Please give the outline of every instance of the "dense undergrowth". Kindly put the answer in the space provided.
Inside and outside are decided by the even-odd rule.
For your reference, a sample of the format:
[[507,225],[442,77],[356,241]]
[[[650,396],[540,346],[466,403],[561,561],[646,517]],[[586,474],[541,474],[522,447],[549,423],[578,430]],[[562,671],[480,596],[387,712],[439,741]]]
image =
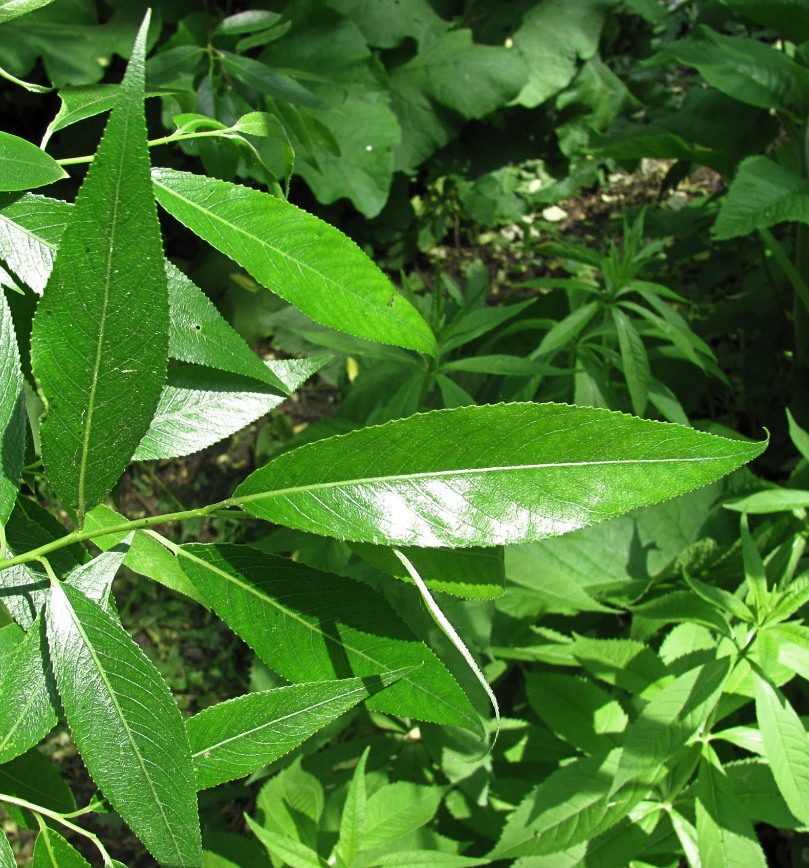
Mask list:
[[806,729],[809,469],[809,6],[802,0],[657,2],[653,0],[307,0],[154,4],[82,0],[0,1],[0,352],[2,428],[0,622],[0,867],[85,865],[372,866],[799,866],[809,864],[809,737]]

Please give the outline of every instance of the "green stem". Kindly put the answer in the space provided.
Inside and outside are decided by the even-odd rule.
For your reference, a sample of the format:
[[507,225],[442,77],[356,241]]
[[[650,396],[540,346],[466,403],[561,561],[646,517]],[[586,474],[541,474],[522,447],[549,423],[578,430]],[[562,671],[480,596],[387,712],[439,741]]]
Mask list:
[[[213,130],[189,133],[174,132],[170,135],[151,140],[147,143],[150,148],[165,144],[169,144],[175,142],[207,137],[219,137],[230,138],[231,136],[225,135],[228,131],[225,129]],[[56,160],[57,164],[63,167],[67,166],[92,163],[94,159],[95,155],[86,155],[78,157],[68,158]]]
[[238,505],[240,501],[234,498],[229,498],[222,501],[203,507],[172,513],[150,516],[140,519],[124,521],[119,524],[80,531],[74,531],[37,548],[0,562],[0,570],[35,560],[39,560],[51,552],[76,543],[102,536],[133,531],[161,524],[187,520],[206,516],[214,512]]
[[20,807],[34,812],[40,823],[39,815],[49,818],[82,836],[92,841],[101,853],[106,868],[111,868],[113,860],[100,840],[96,835],[71,822],[63,815],[17,797],[0,793],[0,801]]

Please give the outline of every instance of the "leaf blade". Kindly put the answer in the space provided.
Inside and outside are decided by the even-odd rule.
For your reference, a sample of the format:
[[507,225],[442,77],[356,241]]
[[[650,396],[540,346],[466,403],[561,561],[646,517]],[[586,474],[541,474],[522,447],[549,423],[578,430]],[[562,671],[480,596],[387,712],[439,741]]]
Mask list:
[[146,29],[141,28],[119,95],[98,150],[65,229],[53,271],[34,318],[31,343],[32,365],[48,412],[41,426],[42,456],[56,493],[81,516],[101,500],[124,470],[149,423],[165,379],[168,338],[168,305],[161,236],[148,173],[149,162],[143,104],[143,78]]
[[435,339],[427,324],[413,306],[402,297],[358,248],[337,230],[290,204],[258,191],[214,179],[166,169],[154,169],[153,178],[156,198],[165,209],[200,236],[244,267],[259,282],[318,322],[361,337],[434,355],[436,351]]
[[201,844],[190,749],[180,715],[161,676],[117,621],[69,585],[54,585],[46,610],[49,646],[60,697],[75,740],[90,773],[113,805],[158,860],[179,866],[200,864]]
[[[579,528],[711,482],[758,454],[764,446],[727,440],[672,424],[635,419],[599,409],[548,404],[478,405],[430,412],[305,445],[283,455],[251,474],[235,491],[234,502],[256,517],[295,528],[352,541],[398,546],[490,546],[541,539]],[[502,434],[494,443],[490,432]]]

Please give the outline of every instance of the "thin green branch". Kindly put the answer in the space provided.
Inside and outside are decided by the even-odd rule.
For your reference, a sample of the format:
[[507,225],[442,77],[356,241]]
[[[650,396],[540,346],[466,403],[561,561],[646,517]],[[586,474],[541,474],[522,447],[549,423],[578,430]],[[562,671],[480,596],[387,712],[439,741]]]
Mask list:
[[106,868],[112,868],[113,862],[112,858],[98,837],[93,833],[71,822],[64,815],[20,798],[0,792],[0,801],[32,811],[37,815],[37,821],[40,822],[39,815],[49,818],[93,842],[101,854]]
[[204,517],[214,512],[238,505],[238,500],[230,498],[207,506],[173,513],[149,516],[141,519],[128,520],[115,525],[68,533],[63,537],[36,548],[0,562],[0,570],[35,560],[40,560],[49,553],[73,544],[98,537],[148,528],[157,525]]

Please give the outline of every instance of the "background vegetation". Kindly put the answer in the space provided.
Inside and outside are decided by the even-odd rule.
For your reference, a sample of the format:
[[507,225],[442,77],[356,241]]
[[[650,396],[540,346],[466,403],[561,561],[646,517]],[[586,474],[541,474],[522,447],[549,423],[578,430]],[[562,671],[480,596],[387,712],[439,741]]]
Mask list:
[[[344,671],[307,672],[236,617],[199,566],[212,552],[249,545],[248,578],[280,555],[294,559],[290,583],[307,581],[353,630],[371,610],[382,637],[412,635],[442,660],[440,675],[464,689],[453,720],[425,720],[385,702],[384,684],[353,686],[355,697],[287,736],[241,772],[196,771],[205,868],[232,866],[616,866],[809,865],[809,748],[805,712],[809,671],[807,520],[809,471],[809,4],[804,0],[509,0],[298,0],[246,3],[155,2],[140,61],[132,47],[147,4],[120,0],[0,1],[0,180],[0,279],[17,336],[29,423],[39,438],[40,391],[54,373],[45,359],[54,338],[37,309],[65,223],[113,107],[140,99],[123,72],[143,66],[150,159],[160,170],[157,193],[170,286],[189,311],[187,328],[216,332],[211,351],[170,348],[169,383],[188,394],[221,396],[198,412],[221,420],[208,431],[200,423],[181,448],[174,434],[134,440],[134,461],[86,506],[64,494],[71,484],[39,462],[39,440],[28,437],[21,497],[6,524],[9,557],[48,543],[84,519],[112,560],[90,581],[113,587],[120,622],[165,680],[187,721],[233,697],[346,677]],[[432,411],[503,403],[551,402],[612,410],[721,435],[753,455],[766,427],[771,443],[756,463],[671,500],[706,477],[644,498],[659,503],[563,536],[502,546],[476,537],[413,562],[499,700],[498,715],[460,649],[416,592],[408,565],[368,539],[214,509],[245,476],[311,442]],[[220,210],[239,193],[212,181],[244,185],[315,214],[348,235],[385,272],[429,328],[406,343],[345,327],[341,315],[262,279],[260,255],[225,242],[176,203],[195,194],[178,172],[205,177]],[[6,793],[4,828],[19,864],[102,864],[88,831],[127,866],[153,865],[138,818],[98,795],[60,714],[20,752],[9,746],[8,714],[0,710],[0,806]],[[31,623],[8,601],[0,616],[0,692],[8,707]],[[487,412],[487,442],[508,441],[520,419],[503,409]],[[152,523],[166,545],[151,536],[97,535],[121,518]],[[18,185],[21,138],[49,156]],[[73,547],[54,568],[68,574],[90,558]],[[333,274],[356,253],[334,235]],[[380,596],[403,621],[401,628],[383,620]],[[49,204],[33,204],[18,191],[39,187]],[[283,627],[292,652],[308,638]],[[59,821],[90,802],[72,830]],[[180,550],[199,558],[196,568],[175,563]],[[181,512],[181,525],[151,519]]]

